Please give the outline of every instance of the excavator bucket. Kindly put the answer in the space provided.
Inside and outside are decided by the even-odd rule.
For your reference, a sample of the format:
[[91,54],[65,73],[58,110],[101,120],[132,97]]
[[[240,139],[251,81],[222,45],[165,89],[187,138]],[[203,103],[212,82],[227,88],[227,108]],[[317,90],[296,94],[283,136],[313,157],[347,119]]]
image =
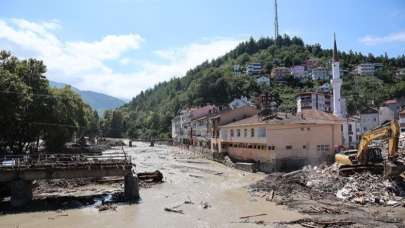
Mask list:
[[399,176],[403,173],[405,172],[405,161],[401,160],[396,160],[398,161],[386,161],[384,165],[384,176],[387,178],[391,178]]

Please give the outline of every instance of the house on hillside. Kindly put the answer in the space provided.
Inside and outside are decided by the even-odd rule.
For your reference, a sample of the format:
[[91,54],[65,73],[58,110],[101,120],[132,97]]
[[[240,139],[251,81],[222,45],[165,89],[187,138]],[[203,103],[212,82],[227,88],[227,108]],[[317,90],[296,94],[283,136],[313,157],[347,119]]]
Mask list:
[[301,65],[297,65],[290,68],[291,73],[294,77],[294,78],[303,81],[301,80],[305,80],[307,75],[305,70],[305,66]]
[[369,76],[373,76],[375,72],[375,65],[372,63],[363,63],[358,65],[357,64],[355,71],[358,75]]
[[261,86],[265,85],[270,86],[270,78],[268,76],[264,75],[261,76],[256,79],[256,83]]
[[232,109],[241,108],[241,107],[248,106],[252,106],[253,104],[249,101],[247,97],[243,96],[239,97],[241,98],[236,98],[231,102],[227,105]]
[[299,94],[296,98],[297,106],[297,111],[300,112],[303,110],[307,110],[309,109],[316,110],[324,112],[331,112],[333,111],[331,105],[332,107],[331,95],[328,93],[308,92],[307,92]]
[[246,74],[249,75],[257,75],[262,73],[263,71],[263,65],[260,63],[251,63],[246,66]]
[[311,74],[312,81],[313,80],[321,80],[325,81],[330,79],[330,76],[328,71],[327,68],[323,67],[319,67],[312,69]]

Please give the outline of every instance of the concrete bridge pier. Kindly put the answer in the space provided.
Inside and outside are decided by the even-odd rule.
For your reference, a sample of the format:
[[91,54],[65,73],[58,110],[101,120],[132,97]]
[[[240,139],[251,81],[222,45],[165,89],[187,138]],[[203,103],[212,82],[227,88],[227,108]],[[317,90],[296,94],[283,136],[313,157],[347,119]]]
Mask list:
[[134,201],[139,199],[139,181],[137,175],[132,172],[131,173],[131,174],[126,175],[124,179],[124,195],[126,200],[130,201]]
[[32,185],[32,181],[22,180],[23,179],[19,179],[11,182],[11,205],[14,207],[20,207],[24,206],[30,202],[32,200],[33,196]]

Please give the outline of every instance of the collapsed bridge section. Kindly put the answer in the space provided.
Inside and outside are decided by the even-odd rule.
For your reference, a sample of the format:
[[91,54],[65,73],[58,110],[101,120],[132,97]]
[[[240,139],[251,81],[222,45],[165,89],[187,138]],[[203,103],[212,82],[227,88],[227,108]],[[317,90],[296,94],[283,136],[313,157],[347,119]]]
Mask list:
[[131,161],[131,157],[126,155],[124,152],[120,153],[110,153],[101,155],[73,154],[41,154],[33,155],[5,156],[0,159],[0,183],[9,183],[11,188],[11,202],[12,206],[19,207],[27,204],[33,198],[32,183],[35,180],[40,180],[82,178],[97,178],[117,176],[124,176],[124,195],[127,200],[135,200],[139,198],[138,177],[133,173],[132,169],[134,165]]

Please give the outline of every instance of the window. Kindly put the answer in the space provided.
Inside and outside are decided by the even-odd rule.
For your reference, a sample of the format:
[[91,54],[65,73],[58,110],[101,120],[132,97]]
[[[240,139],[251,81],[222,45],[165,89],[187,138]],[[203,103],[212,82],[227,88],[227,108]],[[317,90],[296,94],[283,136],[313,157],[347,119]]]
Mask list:
[[230,137],[234,137],[234,130],[232,128],[230,131]]
[[287,145],[286,148],[288,150],[292,149],[292,146],[291,145]]
[[330,146],[328,145],[317,145],[317,151],[320,152],[329,152],[330,150]]
[[306,129],[302,128],[301,127],[301,131],[304,131]]
[[247,137],[248,135],[248,133],[247,129],[244,129],[244,137]]
[[251,137],[255,137],[255,129],[253,127],[251,130]]
[[302,149],[306,149],[306,145],[301,146],[304,148]]
[[308,127],[307,130],[308,131],[312,130]]
[[237,137],[241,137],[241,130],[239,129],[237,129]]
[[266,128],[258,128],[257,131],[257,137],[266,137]]

